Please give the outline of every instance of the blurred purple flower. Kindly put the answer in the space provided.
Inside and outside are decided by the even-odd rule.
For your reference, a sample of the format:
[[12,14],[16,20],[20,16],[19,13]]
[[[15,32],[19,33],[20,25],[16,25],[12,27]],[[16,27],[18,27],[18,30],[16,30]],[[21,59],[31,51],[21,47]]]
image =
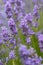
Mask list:
[[15,58],[15,55],[14,50],[11,50],[9,54],[9,59],[11,59]]
[[28,33],[28,24],[26,20],[24,18],[22,21],[21,19],[20,26],[21,30],[22,28],[22,33],[25,35],[29,34]]
[[4,21],[0,20],[0,26],[3,26],[3,22]]
[[0,59],[0,65],[3,65],[2,61]]
[[35,33],[32,29],[28,29],[28,34],[30,35],[34,35]]
[[6,27],[4,25],[2,28],[2,37],[4,41],[8,41],[10,36]]
[[5,5],[5,11],[7,15],[8,18],[12,17],[12,7],[9,1],[7,1]]
[[0,45],[4,44],[3,43],[3,41],[0,37]]
[[9,0],[10,3],[13,4],[15,3],[15,0]]
[[36,18],[37,21],[40,17],[39,12],[38,13],[39,8],[38,5],[35,5],[33,9],[33,16],[37,17]]
[[15,22],[13,19],[14,18],[10,18],[8,22],[8,24],[10,28],[10,29],[12,32],[12,34],[17,34],[17,30]]
[[41,52],[43,52],[43,34],[40,34],[38,37],[39,45]]
[[25,19],[28,21],[26,22],[32,23],[33,17],[34,16],[30,13],[29,13],[27,15],[26,13]]
[[31,42],[30,36],[29,38],[26,38],[27,44],[30,44]]
[[31,1],[35,4],[33,5],[37,4],[38,1],[37,0],[33,0]]
[[43,34],[40,34],[38,37],[38,39],[39,41],[43,41]]
[[32,24],[36,29],[39,25],[39,23],[37,22],[32,22]]

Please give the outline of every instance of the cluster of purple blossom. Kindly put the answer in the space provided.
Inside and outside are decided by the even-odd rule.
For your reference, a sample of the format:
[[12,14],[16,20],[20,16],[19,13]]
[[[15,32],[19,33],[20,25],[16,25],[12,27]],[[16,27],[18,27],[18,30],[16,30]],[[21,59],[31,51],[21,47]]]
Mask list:
[[[35,35],[37,36],[39,44],[39,46],[41,50],[42,53],[43,51],[43,34],[41,33],[36,35],[36,34],[38,32],[36,32],[31,28],[34,28],[32,27],[37,28],[39,24],[38,25],[38,21],[40,17],[39,10],[40,10],[40,6],[37,1],[38,0],[33,0],[34,6],[33,11],[29,13],[26,13],[24,7],[25,7],[25,3],[21,0],[4,0],[5,8],[5,12],[7,16],[8,20],[8,26],[10,30],[6,29],[8,28],[4,26],[1,26],[2,31],[1,32],[0,36],[2,37],[0,40],[0,46],[2,47],[6,46],[4,47],[7,47],[8,50],[9,48],[8,55],[5,59],[5,63],[6,63],[11,59],[16,59],[16,50],[17,46],[19,48],[17,49],[20,56],[20,60],[22,64],[23,62],[23,65],[41,65],[41,63],[43,59],[40,57],[38,57],[38,56],[35,50],[33,50],[35,49],[30,46],[31,42],[31,36],[34,35]],[[26,49],[28,48],[24,45],[20,44],[21,43],[20,40],[22,39],[18,39],[19,37],[18,32],[19,34],[19,30],[23,32],[22,33],[25,37],[26,35],[26,39],[25,39],[27,44],[29,45],[29,49]],[[2,58],[0,60],[0,65],[3,65]],[[1,48],[0,50],[1,52]]]
[[24,45],[20,45],[19,50],[20,58],[21,56],[21,61],[22,61],[24,65],[41,65],[42,59],[40,56],[39,58],[35,50],[33,49],[35,48],[30,47],[28,50],[27,47]]

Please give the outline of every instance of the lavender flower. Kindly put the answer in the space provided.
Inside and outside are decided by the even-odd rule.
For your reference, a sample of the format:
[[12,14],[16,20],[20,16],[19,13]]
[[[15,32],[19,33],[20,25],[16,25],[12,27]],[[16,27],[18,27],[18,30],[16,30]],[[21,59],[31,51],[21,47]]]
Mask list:
[[4,25],[2,28],[2,37],[4,41],[8,41],[10,36],[6,27]]
[[13,44],[14,38],[12,35],[9,40],[9,43],[12,44]]
[[34,35],[35,33],[32,29],[28,29],[28,34],[30,35]]
[[23,19],[22,21],[21,19],[20,26],[21,30],[22,28],[22,33],[25,35],[29,34],[28,33],[28,26],[27,21]]
[[0,45],[4,44],[3,43],[3,40],[1,38],[0,40]]
[[8,18],[12,17],[12,9],[11,5],[9,1],[6,1],[5,7],[5,11],[7,15]]
[[9,0],[10,3],[13,4],[15,3],[15,0]]
[[[37,55],[36,50],[32,47],[31,46],[31,37],[35,36],[34,35],[38,37],[39,46],[42,53],[43,51],[43,34],[42,33],[34,32],[33,27],[33,25],[36,29],[38,26],[38,20],[40,16],[39,14],[40,4],[37,2],[40,0],[33,0],[34,6],[33,11],[29,13],[26,13],[25,10],[25,2],[24,4],[23,0],[5,0],[7,1],[4,0],[5,8],[5,12],[7,16],[8,20],[7,18],[8,22],[8,26],[10,29],[11,30],[7,29],[4,25],[3,27],[1,23],[2,29],[2,33],[1,31],[2,38],[0,38],[0,45],[2,45],[3,46],[0,51],[0,54],[3,54],[1,55],[5,54],[8,56],[5,56],[4,64],[5,64],[10,60],[12,60],[12,63],[15,65],[16,61],[19,62],[17,61],[21,62],[18,64],[22,63],[24,65],[41,65],[42,59],[43,58],[41,58]],[[0,65],[3,65],[3,61],[1,61],[3,58],[1,58],[0,62]],[[25,46],[25,43],[29,44],[29,48],[28,49],[26,44]],[[23,36],[19,35],[20,33],[18,32],[21,32]],[[24,43],[24,45],[20,42],[23,41]],[[6,43],[7,44],[2,44],[2,43]],[[15,63],[14,62],[14,60],[16,60]],[[24,37],[23,39],[21,38]],[[19,24],[19,28],[18,26]],[[15,56],[16,54],[16,58]],[[2,57],[4,56],[0,56]],[[6,49],[8,50],[5,50]]]
[[38,1],[37,0],[33,0],[31,1],[35,4],[37,4]]
[[26,13],[25,19],[28,21],[26,22],[32,23],[33,17],[34,16],[30,13],[29,13],[27,15]]
[[3,1],[5,4],[7,0],[3,0]]
[[38,37],[39,45],[41,52],[43,52],[43,34],[40,34]]
[[29,56],[29,58],[25,60],[25,65],[32,65],[32,60]]
[[36,29],[39,25],[39,23],[37,22],[32,22],[32,24]]
[[43,34],[40,34],[38,37],[39,41],[43,41]]
[[35,49],[34,51],[34,48],[30,47],[28,50],[25,45],[21,45],[19,48],[20,58],[21,56],[21,61],[22,61],[24,65],[40,65],[42,60],[39,56],[38,58],[38,54],[37,56]]
[[22,0],[17,0],[15,1],[14,12],[15,17],[14,15],[14,17],[18,22],[20,18],[21,21],[21,18],[26,14],[24,13],[25,11],[23,7],[24,7],[24,2],[23,4]]
[[35,16],[36,20],[38,20],[40,16],[38,11],[39,9],[38,5],[35,5],[33,11],[33,16]]
[[2,61],[0,59],[0,65],[3,65]]
[[31,42],[30,36],[29,38],[26,38],[27,44],[30,44]]
[[16,43],[16,39],[15,38],[13,42],[15,49],[17,45]]
[[11,30],[13,34],[17,34],[17,30],[15,22],[13,19],[14,18],[10,18],[8,22],[8,24],[10,28],[10,30]]
[[3,26],[3,22],[4,21],[0,20],[0,27]]
[[11,50],[9,54],[9,59],[11,59],[15,58],[15,55],[14,50]]
[[21,1],[23,0],[16,0],[15,6],[16,5],[18,9],[18,10],[23,8],[24,6],[24,2]]

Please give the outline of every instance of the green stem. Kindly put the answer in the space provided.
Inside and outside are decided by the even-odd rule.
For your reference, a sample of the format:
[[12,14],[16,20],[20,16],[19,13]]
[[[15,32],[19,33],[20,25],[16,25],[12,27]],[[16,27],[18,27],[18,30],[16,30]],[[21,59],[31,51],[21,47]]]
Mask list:
[[15,65],[14,58],[12,63],[14,64],[12,65]]
[[6,63],[4,64],[6,65]]

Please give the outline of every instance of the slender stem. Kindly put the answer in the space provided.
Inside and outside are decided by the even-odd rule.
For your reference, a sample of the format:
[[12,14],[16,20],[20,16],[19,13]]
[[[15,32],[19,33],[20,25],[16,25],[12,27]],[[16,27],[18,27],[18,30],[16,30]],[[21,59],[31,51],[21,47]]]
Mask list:
[[14,60],[13,58],[13,65],[15,65]]
[[4,64],[6,65],[6,63]]

